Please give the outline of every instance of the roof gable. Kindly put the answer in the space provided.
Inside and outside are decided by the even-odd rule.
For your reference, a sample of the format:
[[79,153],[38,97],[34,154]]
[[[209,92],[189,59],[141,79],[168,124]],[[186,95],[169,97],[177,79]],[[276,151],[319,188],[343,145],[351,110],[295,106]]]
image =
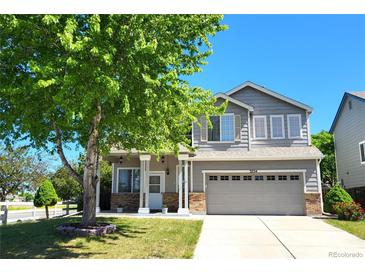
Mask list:
[[227,100],[232,103],[242,107],[250,111],[252,111],[254,110],[253,107],[240,101],[230,97],[223,93],[218,93],[214,95],[218,98],[221,98]]
[[333,133],[336,126],[338,120],[340,116],[345,103],[347,98],[352,98],[364,103],[365,103],[365,92],[345,92],[343,96],[340,104],[335,117],[333,121],[329,132],[332,133]]
[[269,95],[273,97],[288,103],[305,110],[311,113],[313,109],[309,106],[305,104],[299,102],[290,98],[273,91],[249,81],[247,81],[242,84],[234,88],[227,92],[225,94],[229,96],[248,86],[253,88],[259,91]]

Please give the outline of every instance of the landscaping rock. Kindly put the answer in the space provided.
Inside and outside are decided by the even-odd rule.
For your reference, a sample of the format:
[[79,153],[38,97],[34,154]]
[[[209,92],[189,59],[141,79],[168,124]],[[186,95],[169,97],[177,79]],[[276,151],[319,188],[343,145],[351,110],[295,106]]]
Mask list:
[[96,225],[92,226],[88,226],[86,227],[76,223],[71,223],[67,224],[62,224],[57,226],[56,229],[56,233],[60,235],[74,237],[78,237],[99,236],[105,236],[103,235],[114,233],[116,229],[116,226],[112,224],[104,223],[97,223]]

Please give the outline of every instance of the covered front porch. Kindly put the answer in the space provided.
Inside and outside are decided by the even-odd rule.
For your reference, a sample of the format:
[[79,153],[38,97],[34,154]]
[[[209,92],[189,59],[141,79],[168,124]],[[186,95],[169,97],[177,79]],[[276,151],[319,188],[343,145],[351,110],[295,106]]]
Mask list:
[[189,157],[189,153],[180,153],[177,157],[173,155],[163,155],[159,158],[154,155],[136,152],[129,153],[122,151],[113,151],[108,155],[107,160],[112,164],[112,182],[111,205],[111,212],[147,214],[161,212],[163,208],[168,208],[168,212],[180,215],[188,215],[192,212],[197,213],[205,213],[205,196],[203,192],[194,193],[193,178],[193,163]]

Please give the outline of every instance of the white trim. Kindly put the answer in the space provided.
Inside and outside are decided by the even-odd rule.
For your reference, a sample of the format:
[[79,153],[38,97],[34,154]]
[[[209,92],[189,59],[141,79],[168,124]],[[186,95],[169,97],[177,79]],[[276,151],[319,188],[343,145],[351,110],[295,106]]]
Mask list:
[[[282,114],[278,115],[270,115],[270,133],[271,139],[285,139],[285,135],[284,122],[284,115]],[[273,134],[273,124],[272,119],[275,118],[281,118],[282,134],[282,136],[280,137],[274,137]]]
[[312,112],[312,108],[309,106],[287,97],[277,93],[273,91],[249,81],[247,81],[242,84],[236,87],[225,93],[225,94],[229,96],[238,91],[248,86],[252,87],[262,92],[272,96],[286,102],[296,106],[309,112]]
[[361,164],[365,164],[365,160],[363,161],[362,162],[361,151],[361,145],[364,145],[364,153],[365,151],[365,140],[360,142],[359,143],[359,148],[360,158],[360,162]]
[[182,153],[178,155],[177,159],[180,160],[188,160],[189,158],[189,154],[185,153]]
[[[266,140],[267,138],[267,119],[266,115],[253,115],[253,139],[256,140]],[[265,137],[261,137],[257,138],[256,136],[255,123],[256,125],[255,119],[258,118],[264,118],[264,122],[265,126],[264,125],[265,133]]]
[[117,193],[114,188],[115,188],[114,184],[115,182],[114,178],[115,172],[114,163],[112,163],[112,193]]
[[321,176],[320,165],[321,160],[320,162],[320,160],[316,160],[316,169],[317,177],[318,187],[318,191],[320,194],[321,207],[321,211],[322,213],[324,212],[323,205],[322,188]]
[[[302,132],[302,115],[300,114],[288,114],[287,117],[287,121],[288,137],[290,139],[303,139]],[[299,117],[299,124],[300,136],[291,136],[290,131],[291,130],[289,120],[290,117]]]
[[[116,189],[116,193],[119,193],[119,170],[140,170],[140,167],[118,167],[117,170],[117,180]],[[131,190],[130,192],[120,192],[123,193],[140,193],[140,191],[136,192],[133,192],[133,171],[132,173]],[[141,177],[140,176],[140,181],[141,181]],[[140,183],[140,188],[141,186],[141,182]],[[140,173],[141,175],[141,170]]]
[[[148,175],[148,176],[150,180],[150,176],[160,176],[161,180],[160,185],[160,193],[164,193],[165,191],[165,171],[150,171]],[[149,187],[150,185],[150,181],[148,185]]]
[[[223,115],[219,115],[220,129],[220,140],[218,141],[209,141],[209,129],[207,125],[207,142],[208,144],[221,143],[235,143],[235,114],[233,113],[224,113]],[[225,116],[233,116],[233,140],[231,141],[221,141],[222,139],[222,117]],[[217,115],[212,115],[215,116],[219,116]]]
[[204,174],[209,173],[249,173],[253,174],[262,173],[286,173],[284,172],[291,173],[302,173],[302,172],[306,173],[306,169],[285,169],[281,170],[277,169],[278,170],[255,170],[255,172],[252,172],[252,170],[204,170],[200,171]]
[[190,184],[191,184],[190,188],[190,192],[193,192],[193,163],[194,162],[190,161]]
[[139,157],[140,160],[143,161],[150,161],[151,159],[151,155],[149,154],[140,154]]
[[248,157],[250,158],[245,157],[239,158],[219,157],[200,159],[194,159],[193,157],[188,160],[193,161],[198,161],[196,162],[203,161],[254,161],[271,160],[269,161],[275,160],[279,161],[286,160],[315,160],[319,158],[321,156],[317,156],[295,157],[282,156],[278,155],[277,157],[268,156]]
[[206,172],[205,174],[202,170],[203,180],[203,191],[205,194],[206,190]]
[[221,98],[229,101],[237,105],[247,109],[247,110],[252,111],[254,110],[252,106],[246,104],[238,100],[232,98],[223,93],[218,93],[214,95],[218,98]]
[[307,134],[308,146],[311,146],[312,142],[311,137],[310,122],[310,117],[309,117],[310,115],[307,110],[306,114],[307,128]]
[[179,182],[179,164],[177,164],[176,167],[175,171],[176,173],[175,175],[176,179],[176,183],[175,181],[176,187],[176,193],[178,193],[178,188],[179,184],[178,186]]

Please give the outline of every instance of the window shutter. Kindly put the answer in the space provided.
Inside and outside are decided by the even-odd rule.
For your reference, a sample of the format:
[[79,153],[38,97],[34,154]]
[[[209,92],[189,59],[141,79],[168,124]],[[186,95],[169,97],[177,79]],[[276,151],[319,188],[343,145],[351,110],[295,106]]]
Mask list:
[[235,115],[235,140],[237,141],[241,141],[241,116],[239,115]]
[[202,117],[201,120],[201,140],[202,142],[206,142],[207,140],[207,121],[205,117]]

